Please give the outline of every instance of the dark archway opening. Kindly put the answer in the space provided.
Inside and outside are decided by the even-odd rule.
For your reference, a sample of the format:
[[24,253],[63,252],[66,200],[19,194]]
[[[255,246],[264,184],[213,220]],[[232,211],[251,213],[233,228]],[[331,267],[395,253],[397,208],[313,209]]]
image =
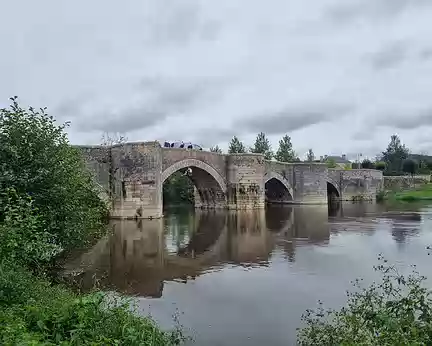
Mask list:
[[329,216],[334,216],[339,212],[340,206],[340,195],[337,189],[332,183],[328,182],[327,183],[327,196],[328,200]]
[[185,206],[183,207],[194,206],[195,208],[212,209],[225,206],[225,195],[221,187],[214,177],[206,171],[197,167],[187,167],[177,171],[167,178],[163,184],[163,202],[164,208],[176,206]]
[[265,198],[267,204],[287,204],[292,203],[293,199],[290,193],[283,183],[275,178],[273,178],[265,183]]

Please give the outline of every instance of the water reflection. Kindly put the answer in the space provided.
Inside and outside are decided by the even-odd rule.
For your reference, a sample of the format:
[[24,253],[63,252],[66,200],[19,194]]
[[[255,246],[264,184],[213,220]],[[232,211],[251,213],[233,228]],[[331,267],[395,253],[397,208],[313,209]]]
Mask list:
[[187,282],[207,272],[219,269],[227,265],[244,266],[242,267],[268,266],[275,250],[281,252],[286,260],[294,263],[296,256],[296,248],[306,245],[316,245],[325,246],[329,244],[330,235],[350,231],[360,231],[372,236],[380,223],[388,226],[395,242],[402,247],[408,237],[418,236],[421,214],[413,212],[403,213],[389,211],[387,206],[366,203],[362,204],[333,205],[328,208],[321,207],[297,207],[277,206],[265,210],[236,212],[212,211],[178,212],[160,220],[117,221],[112,223],[113,231],[111,236],[103,239],[92,249],[78,260],[67,265],[68,270],[81,265],[80,284],[84,290],[93,287],[96,281],[103,287],[114,289],[130,294],[148,297],[162,297],[164,282],[171,281]]
[[374,278],[372,268],[376,261],[377,254],[383,252],[389,260],[408,264],[417,263],[422,274],[432,273],[427,261],[426,245],[432,244],[432,209],[423,205],[404,205],[388,206],[370,203],[356,204],[331,205],[330,207],[276,206],[266,210],[237,212],[176,210],[168,212],[164,219],[152,220],[112,222],[113,234],[103,239],[85,254],[66,264],[66,272],[76,272],[82,289],[90,289],[96,282],[103,287],[142,297],[163,298],[150,300],[159,321],[171,321],[173,303],[186,313],[182,322],[200,333],[197,344],[214,345],[280,345],[293,344],[300,317],[304,310],[315,305],[317,298],[336,305],[344,301],[349,282],[357,277]]

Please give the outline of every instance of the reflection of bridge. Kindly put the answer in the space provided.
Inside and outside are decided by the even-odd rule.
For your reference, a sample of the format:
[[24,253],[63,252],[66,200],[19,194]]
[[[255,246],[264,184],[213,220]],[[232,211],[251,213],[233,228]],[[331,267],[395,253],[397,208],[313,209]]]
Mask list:
[[113,223],[115,233],[109,238],[103,239],[91,250],[66,266],[66,272],[79,272],[83,288],[91,287],[94,277],[98,278],[104,287],[113,286],[127,293],[158,297],[162,294],[163,282],[191,279],[213,269],[220,268],[228,263],[245,266],[268,266],[274,248],[281,249],[289,260],[295,260],[295,244],[304,240],[314,243],[326,244],[329,239],[329,230],[327,222],[327,207],[295,207],[293,208],[281,207],[269,208],[266,213],[262,210],[237,212],[200,211],[188,220],[178,220],[164,219],[132,221],[120,221]]
[[[207,209],[223,208],[232,209],[263,209],[266,203],[327,204],[329,192],[341,199],[349,200],[355,197],[366,199],[373,199],[383,183],[381,171],[371,170],[329,170],[325,164],[315,163],[284,163],[264,160],[263,156],[258,154],[235,154],[225,155],[202,151],[167,148],[162,148],[158,142],[147,142],[143,143],[129,143],[109,148],[91,147],[92,148],[81,147],[88,164],[96,173],[99,183],[112,192],[115,200],[112,216],[119,218],[157,218],[162,216],[162,185],[175,172],[192,168],[191,178],[195,186],[195,205]],[[114,183],[109,184],[109,172],[113,173]],[[109,150],[109,159],[100,159]]]
[[360,232],[372,235],[378,228],[391,233],[394,240],[399,246],[403,246],[407,238],[414,236],[418,233],[421,217],[417,210],[404,214],[387,210],[385,206],[366,204],[347,204],[329,217],[327,208],[320,206],[270,207],[265,212],[261,210],[237,212],[203,211],[196,211],[195,215],[173,215],[165,219],[130,221],[117,221],[113,223],[114,231],[112,236],[103,239],[89,251],[66,265],[66,273],[79,273],[78,277],[84,289],[92,287],[95,276],[103,287],[111,287],[129,294],[138,294],[144,296],[161,297],[165,281],[184,281],[191,280],[209,271],[219,269],[229,264],[244,266],[268,266],[275,252],[281,253],[290,261],[295,261],[296,255],[301,247],[307,244],[325,245],[329,243],[331,234],[335,235],[344,232]]

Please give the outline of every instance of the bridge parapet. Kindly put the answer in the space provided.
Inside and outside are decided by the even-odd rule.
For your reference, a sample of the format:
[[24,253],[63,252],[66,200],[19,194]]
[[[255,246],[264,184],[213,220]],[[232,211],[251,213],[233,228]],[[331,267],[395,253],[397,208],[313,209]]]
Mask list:
[[339,196],[342,200],[373,200],[376,198],[376,194],[383,188],[383,176],[382,171],[370,169],[355,169],[351,170],[329,169],[328,172],[328,176],[327,180],[337,188]]

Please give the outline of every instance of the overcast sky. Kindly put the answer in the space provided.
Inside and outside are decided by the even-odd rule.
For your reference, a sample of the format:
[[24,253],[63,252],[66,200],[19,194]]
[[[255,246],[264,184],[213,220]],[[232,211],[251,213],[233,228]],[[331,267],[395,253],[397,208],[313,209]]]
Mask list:
[[75,144],[98,144],[104,131],[125,133],[129,140],[191,140],[206,147],[217,144],[225,148],[234,134],[250,146],[258,132],[263,131],[269,136],[275,149],[281,136],[289,134],[298,153],[303,157],[309,147],[318,155],[354,153],[373,155],[385,149],[391,134],[397,133],[413,152],[432,152],[432,0],[220,0],[216,1],[176,0],[103,1],[15,0],[0,2],[0,106],[9,105],[9,96],[18,95],[23,105],[47,106],[49,113],[62,121],[71,120],[70,139]]

